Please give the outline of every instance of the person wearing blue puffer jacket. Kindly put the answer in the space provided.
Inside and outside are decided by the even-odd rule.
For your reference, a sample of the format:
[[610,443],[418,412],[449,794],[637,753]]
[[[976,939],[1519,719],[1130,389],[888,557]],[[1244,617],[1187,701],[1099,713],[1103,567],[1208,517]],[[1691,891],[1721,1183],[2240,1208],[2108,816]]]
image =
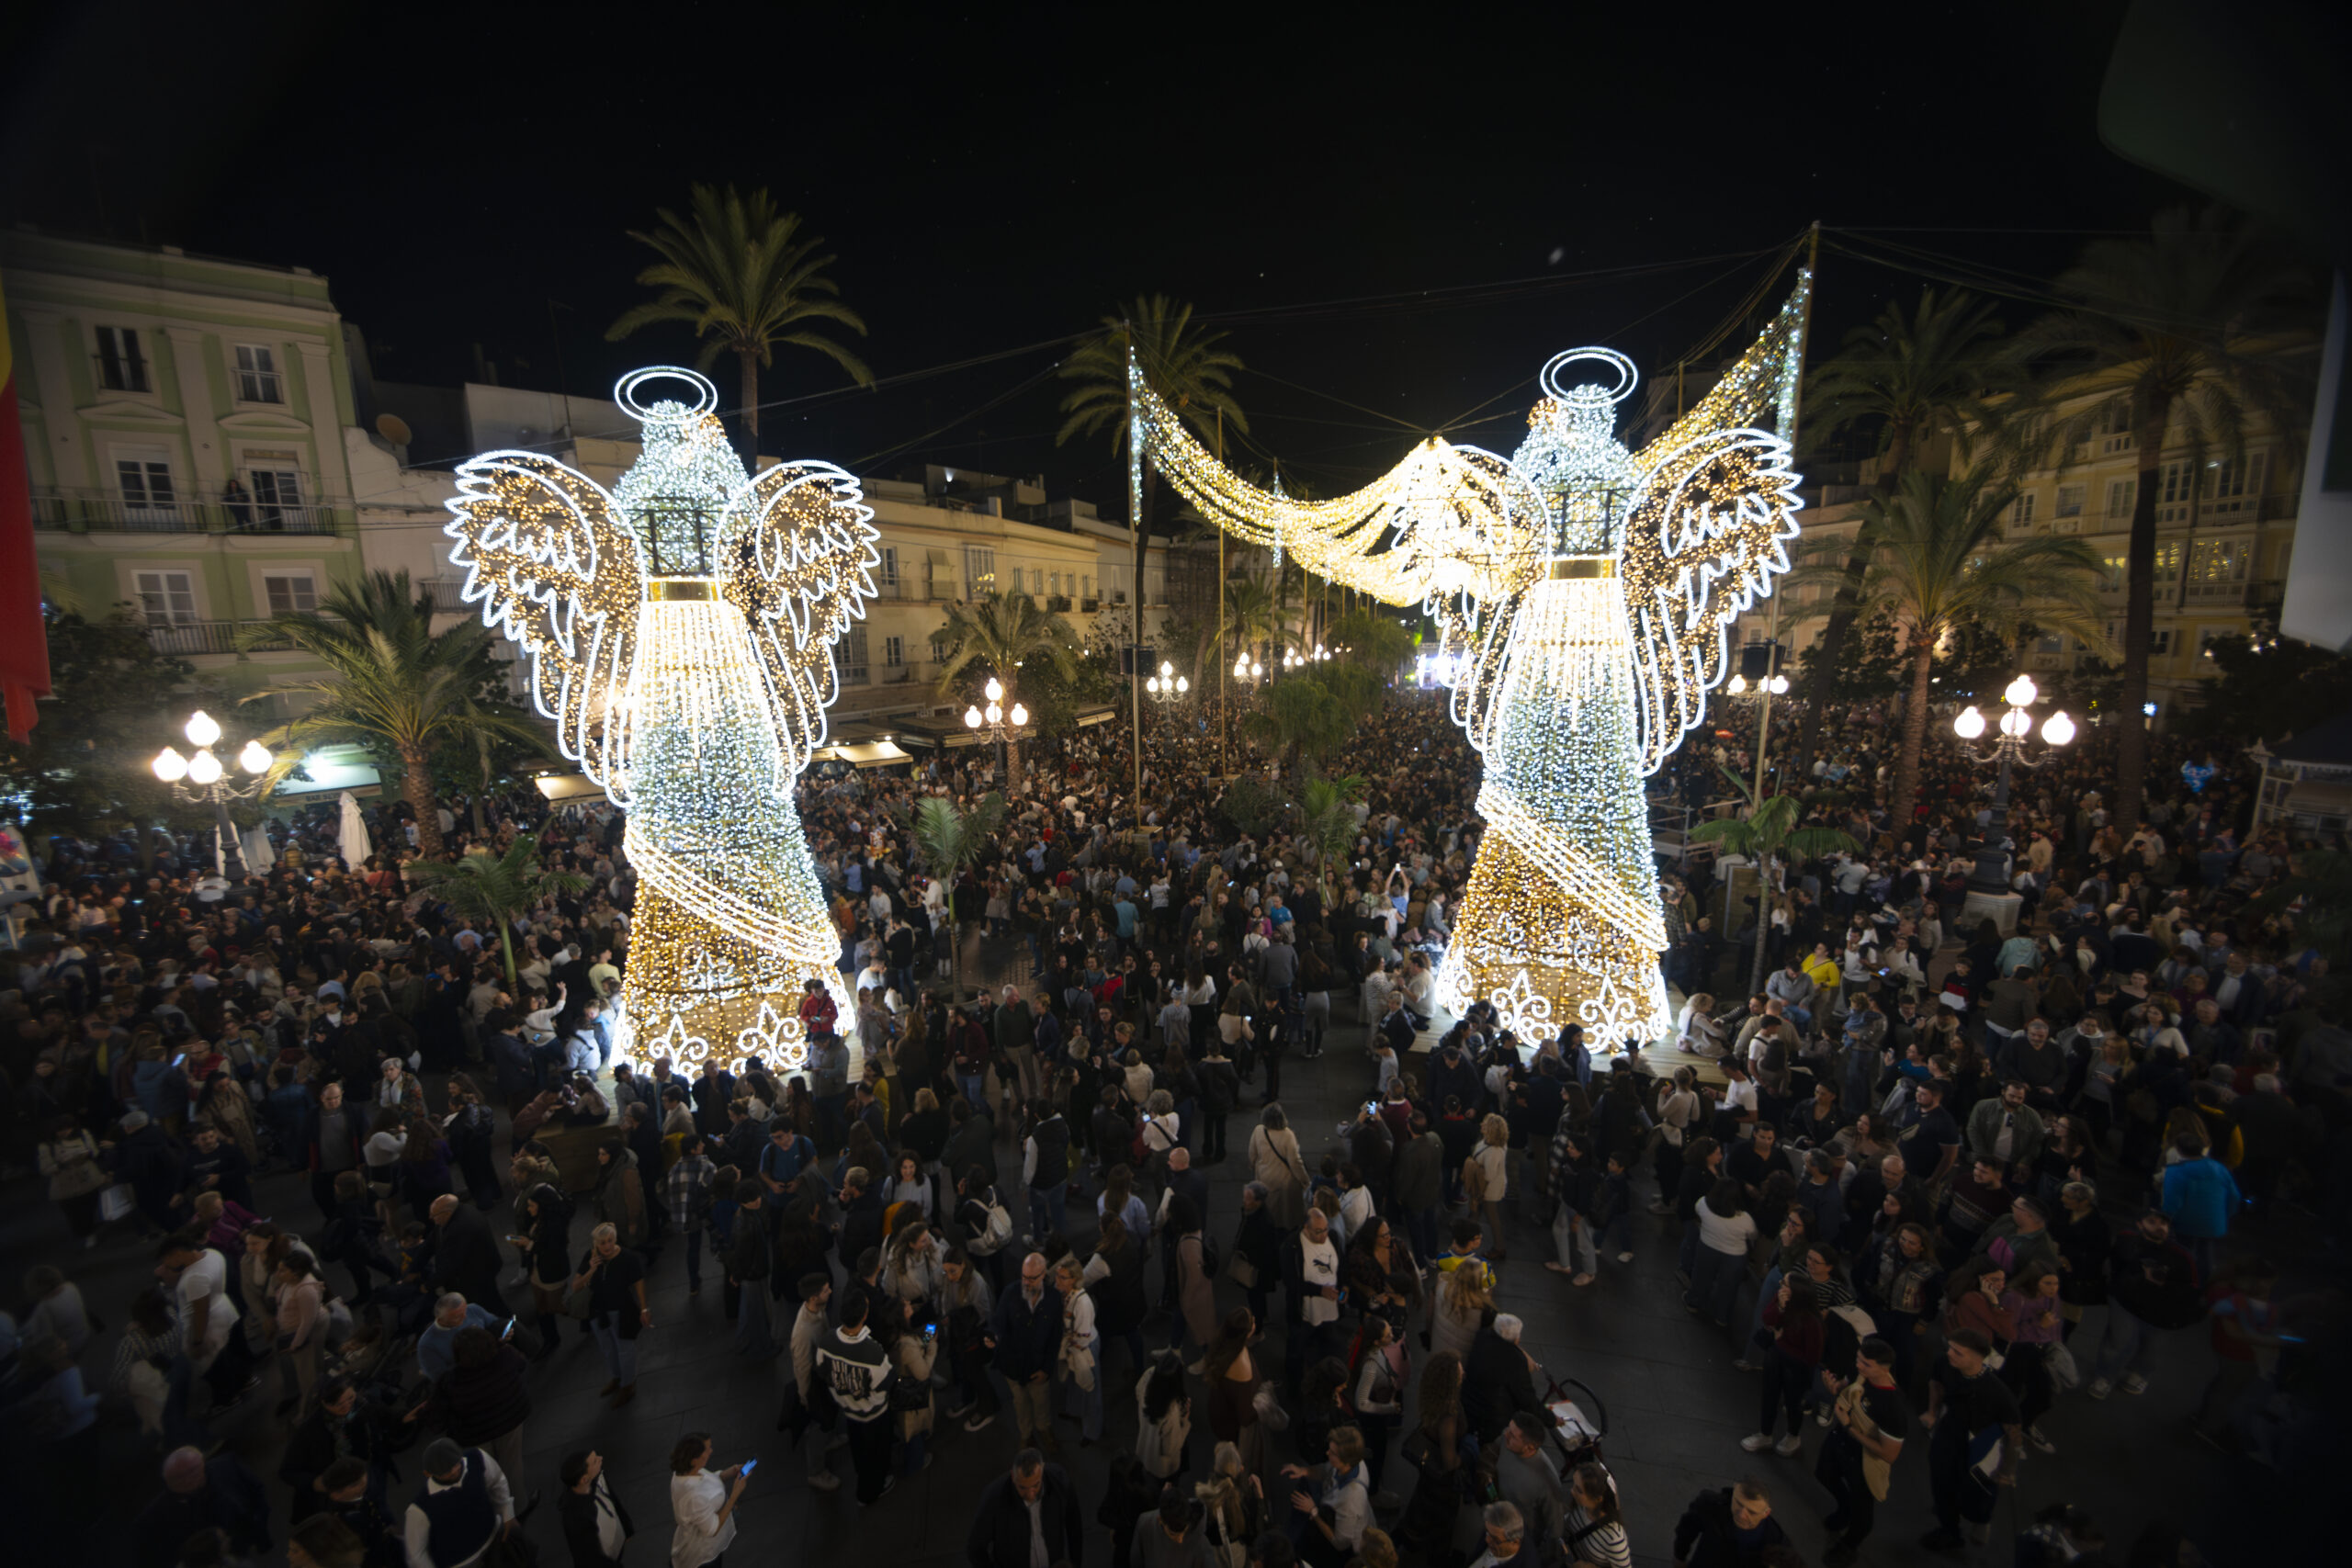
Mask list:
[[2200,1279],[2212,1280],[2217,1272],[2220,1247],[2244,1201],[2231,1170],[2208,1154],[2199,1137],[2186,1133],[2176,1141],[2177,1161],[2166,1168],[2163,1177],[2161,1206],[2172,1222],[2175,1235],[2187,1247],[2198,1266]]

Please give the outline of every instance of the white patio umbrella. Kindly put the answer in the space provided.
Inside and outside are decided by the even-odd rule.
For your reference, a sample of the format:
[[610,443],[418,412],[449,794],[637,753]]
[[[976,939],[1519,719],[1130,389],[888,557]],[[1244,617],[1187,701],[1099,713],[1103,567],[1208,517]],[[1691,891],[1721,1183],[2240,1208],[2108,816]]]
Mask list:
[[371,842],[360,807],[353,794],[346,790],[340,795],[341,818],[339,835],[339,850],[347,868],[354,872],[359,871],[372,852]]
[[274,848],[264,825],[257,824],[244,831],[241,838],[241,845],[248,871],[254,874],[265,874],[274,867],[277,858]]

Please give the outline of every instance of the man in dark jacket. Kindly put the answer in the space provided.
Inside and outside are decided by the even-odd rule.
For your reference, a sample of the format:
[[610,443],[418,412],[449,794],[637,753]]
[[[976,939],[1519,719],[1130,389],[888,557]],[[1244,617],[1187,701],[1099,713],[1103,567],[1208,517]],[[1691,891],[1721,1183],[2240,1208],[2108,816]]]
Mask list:
[[2175,1239],[2169,1218],[2153,1208],[2143,1213],[2135,1228],[2119,1236],[2110,1256],[2111,1280],[2108,1325],[2095,1359],[2087,1367],[2092,1375],[2086,1391],[2092,1399],[2106,1399],[2119,1376],[2127,1393],[2144,1393],[2160,1334],[2191,1325],[2206,1315],[2200,1278],[2192,1255]]
[[454,1291],[502,1318],[511,1315],[497,1287],[503,1263],[497,1244],[481,1213],[448,1194],[435,1200],[429,1213],[434,1226],[426,1283],[437,1291]]
[[1772,1516],[1770,1500],[1760,1483],[1747,1477],[1733,1487],[1701,1492],[1687,1507],[1677,1525],[1672,1554],[1680,1568],[1760,1568],[1767,1549],[1785,1544],[1785,1534]]
[[206,1529],[220,1529],[227,1534],[232,1552],[254,1557],[268,1551],[272,1543],[269,1504],[260,1482],[235,1459],[224,1454],[207,1461],[199,1450],[184,1446],[169,1454],[162,1466],[164,1488],[141,1509],[135,1523],[134,1561],[139,1568],[173,1568],[190,1535]]
[[461,1328],[453,1342],[455,1366],[435,1384],[432,1403],[447,1437],[463,1447],[482,1449],[497,1461],[502,1471],[519,1479],[524,1473],[524,1424],[531,1410],[531,1399],[521,1380],[528,1362],[521,1352],[483,1326]]
[[1522,1325],[1520,1319],[1509,1314],[1498,1315],[1493,1325],[1480,1330],[1464,1364],[1461,1395],[1464,1421],[1477,1435],[1483,1447],[1490,1447],[1498,1441],[1504,1427],[1515,1414],[1529,1412],[1548,1422],[1550,1417],[1534,1385],[1530,1359],[1518,1342]]
[[296,1522],[335,1506],[329,1473],[343,1459],[359,1460],[368,1469],[368,1491],[380,1507],[391,1449],[390,1430],[415,1418],[413,1413],[395,1416],[363,1397],[356,1385],[338,1373],[320,1380],[316,1403],[309,1416],[293,1427],[282,1457],[278,1476],[292,1491],[291,1518]]
[[559,1472],[564,1489],[558,1500],[560,1518],[574,1568],[618,1568],[627,1541],[634,1535],[634,1523],[628,1509],[603,1474],[603,1458],[594,1449],[566,1455]]
[[991,1483],[983,1493],[967,1541],[967,1557],[972,1568],[1032,1568],[1036,1562],[1081,1568],[1084,1520],[1077,1491],[1061,1466],[1048,1463],[1035,1449],[1025,1449],[1015,1457],[1011,1473]]
[[1000,1294],[995,1304],[989,1344],[995,1353],[995,1366],[1011,1389],[1016,1426],[1023,1448],[1057,1449],[1052,1412],[1052,1376],[1058,1358],[1064,1321],[1062,1296],[1048,1280],[1044,1255],[1033,1252],[1023,1258],[1019,1281]]

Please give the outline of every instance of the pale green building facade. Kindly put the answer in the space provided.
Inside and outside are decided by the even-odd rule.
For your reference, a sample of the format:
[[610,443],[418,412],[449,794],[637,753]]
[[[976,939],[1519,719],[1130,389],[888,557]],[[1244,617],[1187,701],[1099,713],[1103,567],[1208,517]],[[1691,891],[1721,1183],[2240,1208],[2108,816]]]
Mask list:
[[313,668],[306,657],[280,648],[241,648],[242,634],[277,612],[314,608],[334,586],[360,576],[362,554],[344,435],[354,418],[344,329],[324,278],[304,270],[188,255],[177,250],[69,240],[20,230],[0,233],[0,250],[44,589],[52,601],[94,617],[128,604],[158,649],[194,664],[198,685],[233,699]]

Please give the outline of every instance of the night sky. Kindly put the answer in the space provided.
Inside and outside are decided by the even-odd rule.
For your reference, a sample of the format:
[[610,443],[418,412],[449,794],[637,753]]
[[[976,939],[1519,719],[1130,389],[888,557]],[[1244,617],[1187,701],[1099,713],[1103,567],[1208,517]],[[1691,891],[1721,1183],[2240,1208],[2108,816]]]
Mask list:
[[1849,254],[1900,244],[1973,266],[2047,277],[2096,231],[2132,230],[2189,193],[2102,148],[2094,114],[2120,4],[1808,6],[1087,7],[1040,11],[774,6],[163,6],[101,0],[7,23],[0,221],[314,268],[367,337],[379,378],[453,384],[469,376],[476,343],[507,383],[603,395],[622,369],[691,356],[683,327],[604,342],[650,254],[626,238],[699,179],[768,186],[830,242],[842,294],[872,327],[858,348],[887,385],[852,392],[829,360],[786,349],[763,381],[763,449],[889,471],[925,459],[1028,474],[1125,514],[1107,442],[1054,449],[1055,344],[1141,291],[1176,295],[1230,330],[1257,457],[1329,492],[1388,466],[1427,428],[1510,449],[1543,361],[1560,347],[1600,341],[1664,373],[1739,305],[1811,220],[1829,225],[1815,331],[1819,348],[1925,279]]

